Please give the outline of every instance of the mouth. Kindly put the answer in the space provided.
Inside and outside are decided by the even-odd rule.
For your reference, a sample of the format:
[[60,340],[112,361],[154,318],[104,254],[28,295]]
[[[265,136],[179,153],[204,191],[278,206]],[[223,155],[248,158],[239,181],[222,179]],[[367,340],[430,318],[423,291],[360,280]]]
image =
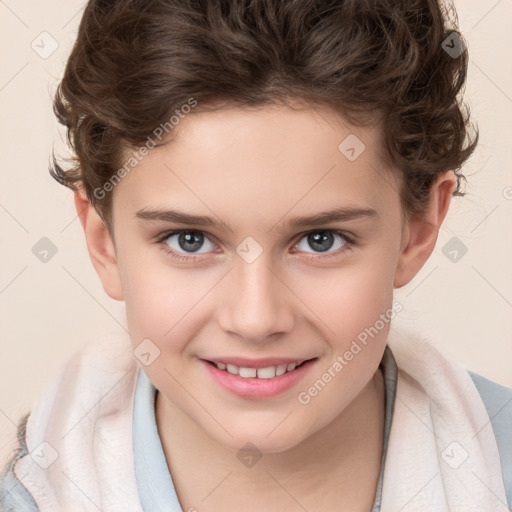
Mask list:
[[236,365],[233,361],[222,361],[199,359],[214,383],[218,384],[222,388],[240,397],[255,400],[267,399],[281,394],[297,385],[307,374],[319,358],[290,360],[271,361],[278,364],[269,364],[268,360],[253,361],[245,366]]

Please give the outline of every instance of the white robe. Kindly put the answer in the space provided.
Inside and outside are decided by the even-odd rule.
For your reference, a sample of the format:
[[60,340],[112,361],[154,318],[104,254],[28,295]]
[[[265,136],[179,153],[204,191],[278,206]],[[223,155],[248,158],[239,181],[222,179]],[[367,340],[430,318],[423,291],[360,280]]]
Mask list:
[[[498,449],[488,414],[477,390],[465,368],[445,356],[432,344],[411,328],[398,325],[394,318],[387,341],[398,365],[397,391],[385,465],[381,512],[460,512],[506,512],[506,497]],[[26,439],[29,454],[17,460],[13,472],[33,496],[41,512],[63,512],[80,510],[88,512],[142,512],[135,476],[132,437],[132,419],[135,389],[139,363],[134,357],[128,335],[123,333],[90,342],[65,365],[33,407],[27,424]]]

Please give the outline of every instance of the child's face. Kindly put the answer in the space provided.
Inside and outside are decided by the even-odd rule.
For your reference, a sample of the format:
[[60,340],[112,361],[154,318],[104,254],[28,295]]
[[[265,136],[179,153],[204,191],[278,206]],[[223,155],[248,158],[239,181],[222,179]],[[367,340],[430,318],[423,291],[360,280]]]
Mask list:
[[[115,188],[113,202],[113,225],[122,296],[126,302],[128,325],[134,348],[148,338],[161,353],[145,370],[151,381],[172,404],[217,441],[236,450],[249,441],[263,451],[280,451],[290,448],[329,424],[371,380],[384,352],[403,239],[403,228],[397,179],[382,168],[380,129],[376,128],[354,129],[342,126],[331,113],[289,109],[275,106],[256,110],[234,109],[192,114],[180,121],[178,138],[167,146],[155,149]],[[214,369],[206,360],[222,362],[228,358],[302,360],[316,360],[275,380],[243,381],[243,377],[231,377],[232,390],[223,385],[228,374]],[[141,218],[139,211],[172,210],[212,219],[209,226]],[[312,216],[337,209],[369,210],[353,218],[294,227],[287,224],[290,219]],[[186,238],[174,235],[159,243],[165,232],[180,229],[201,231]],[[340,150],[339,144],[354,133],[367,148],[353,161],[360,149],[350,138]],[[358,349],[351,343],[372,327],[372,335]],[[316,392],[308,391],[326,372],[330,374]],[[152,359],[158,351],[151,344],[144,346]],[[334,232],[343,231],[353,244]],[[175,258],[166,248],[179,253]]]

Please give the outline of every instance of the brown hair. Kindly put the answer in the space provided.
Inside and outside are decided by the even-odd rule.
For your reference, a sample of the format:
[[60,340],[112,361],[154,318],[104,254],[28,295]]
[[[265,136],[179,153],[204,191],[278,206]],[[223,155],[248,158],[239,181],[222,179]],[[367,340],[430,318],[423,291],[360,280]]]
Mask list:
[[382,122],[386,157],[400,172],[402,208],[409,214],[423,211],[428,202],[430,188],[438,175],[452,169],[458,178],[454,195],[463,195],[460,190],[461,168],[478,143],[478,130],[472,141],[469,135],[469,109],[458,101],[466,78],[468,51],[448,51],[466,46],[458,30],[456,9],[443,7],[433,0],[90,0],[81,19],[78,35],[54,99],[54,110],[59,122],[67,128],[67,139],[73,151],[70,168],[64,171],[53,154],[50,174],[58,181],[76,191],[81,184],[101,217],[110,225],[112,193],[97,195],[121,168],[127,148],[137,148],[154,137],[156,127],[168,127],[170,116],[193,102],[204,109],[215,104],[251,107],[297,99],[334,109],[355,125],[362,125],[378,114]]

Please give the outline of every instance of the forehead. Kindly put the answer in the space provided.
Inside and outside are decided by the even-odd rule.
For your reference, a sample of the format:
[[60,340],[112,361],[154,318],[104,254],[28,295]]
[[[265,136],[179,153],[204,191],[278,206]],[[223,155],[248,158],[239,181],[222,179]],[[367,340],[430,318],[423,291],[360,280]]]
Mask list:
[[273,105],[259,108],[227,108],[204,112],[198,111],[185,116],[173,128],[173,138],[168,144],[151,150],[117,186],[114,195],[114,207],[131,205],[131,209],[174,206],[209,214],[208,210],[225,208],[224,213],[243,215],[245,211],[268,213],[274,216],[280,211],[284,212],[297,205],[304,212],[318,209],[321,205],[382,208],[388,202],[396,202],[398,191],[396,176],[384,164],[381,125],[371,125],[363,128],[351,126],[332,110],[306,108],[294,109],[285,106]]

